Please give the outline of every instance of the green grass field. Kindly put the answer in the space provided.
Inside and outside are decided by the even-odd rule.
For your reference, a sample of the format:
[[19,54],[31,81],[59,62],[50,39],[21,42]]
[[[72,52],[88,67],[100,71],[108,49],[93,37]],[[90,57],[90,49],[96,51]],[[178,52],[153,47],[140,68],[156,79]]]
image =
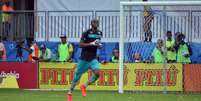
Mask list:
[[[103,91],[90,91],[88,92],[86,97],[82,97],[80,92],[79,91],[75,91],[73,95],[73,101],[201,101],[201,94],[188,94],[174,93],[169,94],[155,93],[148,93],[136,92],[138,93],[130,92],[126,92],[123,94],[118,94],[117,92]],[[26,90],[8,89],[0,89],[0,101],[66,101],[66,95],[65,97],[66,92],[62,91],[30,91]]]

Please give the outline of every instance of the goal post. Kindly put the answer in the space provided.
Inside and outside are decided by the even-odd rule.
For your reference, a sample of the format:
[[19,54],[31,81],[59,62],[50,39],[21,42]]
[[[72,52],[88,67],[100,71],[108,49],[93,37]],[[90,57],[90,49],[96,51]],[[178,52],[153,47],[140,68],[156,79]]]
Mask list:
[[[144,5],[153,6],[162,6],[164,11],[166,8],[164,7],[169,6],[199,6],[201,5],[201,1],[149,1],[145,2],[141,1],[124,1],[120,2],[120,32],[119,47],[119,51],[120,49],[119,54],[119,87],[118,91],[119,93],[123,93],[124,91],[123,87],[124,85],[123,81],[124,79],[124,52],[125,48],[124,50],[125,32],[126,34],[125,29],[125,11],[126,7],[129,7],[134,6],[132,7],[139,6],[146,6]],[[166,67],[166,62],[164,62],[164,70]],[[167,29],[163,29],[164,32],[168,30]],[[164,21],[165,23],[165,19],[163,19]],[[164,37],[163,37],[164,39],[166,38]],[[164,13],[165,15],[165,12]]]

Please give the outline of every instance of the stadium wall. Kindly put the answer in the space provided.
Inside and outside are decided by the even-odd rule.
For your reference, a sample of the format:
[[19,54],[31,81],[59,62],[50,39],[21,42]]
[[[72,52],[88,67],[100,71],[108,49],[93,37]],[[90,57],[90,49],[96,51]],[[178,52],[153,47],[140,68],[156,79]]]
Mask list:
[[0,77],[6,78],[7,76],[11,75],[16,77],[19,87],[19,88],[24,89],[33,89],[38,88],[38,68],[37,64],[32,63],[28,63],[12,62],[0,62]]
[[[66,11],[71,10],[119,10],[120,6],[118,5],[120,5],[120,1],[143,1],[141,0],[105,0],[104,2],[101,0],[48,0],[48,2],[45,0],[37,0],[37,10],[53,11],[68,10]],[[188,8],[197,9],[192,7],[187,8],[181,7],[181,9],[190,9]],[[151,1],[161,1],[159,0],[148,0]],[[189,1],[187,0],[176,0],[179,1]],[[174,0],[165,0],[168,1],[176,1]],[[170,7],[169,9],[171,9]]]
[[[166,71],[166,77],[164,77],[163,72],[163,64],[158,64],[136,63],[126,63],[124,71],[124,90],[129,91],[164,91],[164,81],[166,81],[166,91],[173,91],[196,92],[201,92],[201,75],[201,64],[168,64]],[[17,79],[18,84],[21,90],[22,89],[66,89],[69,87],[74,75],[74,71],[76,67],[76,63],[50,63],[52,62],[45,63],[43,62],[39,63],[39,68],[37,64],[30,63],[8,62],[0,62],[0,77],[6,77],[10,75],[15,76]],[[108,63],[106,64],[101,64],[100,78],[97,82],[89,86],[89,90],[109,90],[113,91],[118,90],[118,76],[119,78],[118,69],[118,63]],[[88,72],[84,74],[79,84],[83,83],[87,80],[92,76],[92,72],[88,70]],[[78,89],[80,88],[75,88]]]
[[201,92],[201,65],[199,64],[185,64],[183,70],[184,68],[184,91],[187,92]]
[[68,10],[66,11],[71,10],[114,10],[119,9],[119,6],[120,0],[104,0],[104,2],[101,0],[48,0],[48,2],[45,0],[38,0],[37,3],[37,10],[44,10],[48,11],[55,10],[53,11],[57,10],[55,11],[64,10]]
[[[182,69],[182,64],[171,64],[167,65],[167,69],[166,70],[167,75],[165,78],[163,75],[163,64],[145,64],[141,63],[139,64],[135,63],[137,64],[125,64],[124,75],[124,90],[131,91],[163,91],[164,87],[163,85],[166,80],[167,84],[167,91],[183,91],[182,80],[183,80],[182,75],[183,74]],[[40,63],[39,68],[39,88],[42,89],[65,89],[70,87],[70,82],[72,81],[76,64],[70,63],[63,64],[61,63]],[[118,64],[113,63],[110,63],[106,64],[102,64],[101,66],[100,77],[98,81],[91,85],[88,89],[91,90],[118,90],[118,80],[119,76],[118,71]],[[78,85],[84,83],[92,76],[92,72],[90,71],[83,75]],[[75,88],[79,90],[79,87]]]
[[[200,84],[201,80],[200,74],[201,76],[201,65],[199,64],[168,64],[167,67],[166,72],[167,76],[165,77],[164,78],[163,71],[163,64],[154,64],[134,63],[128,63],[130,64],[125,64],[124,75],[124,90],[129,91],[163,91],[164,89],[164,80],[166,80],[167,84],[166,90],[169,91],[174,91],[195,92],[201,92],[201,88]],[[61,63],[40,63],[39,74],[39,88],[42,89],[65,89],[69,88],[71,80],[73,79],[75,67],[76,67],[76,64],[72,63],[65,63],[67,64]],[[118,90],[118,64],[116,63],[108,63],[106,64],[101,64],[101,68],[100,77],[98,81],[90,86],[89,86],[88,90],[112,90],[110,91]],[[85,73],[79,83],[80,84],[84,83],[85,81],[89,79],[92,74],[91,70],[90,72]],[[79,89],[78,87],[75,89]]]

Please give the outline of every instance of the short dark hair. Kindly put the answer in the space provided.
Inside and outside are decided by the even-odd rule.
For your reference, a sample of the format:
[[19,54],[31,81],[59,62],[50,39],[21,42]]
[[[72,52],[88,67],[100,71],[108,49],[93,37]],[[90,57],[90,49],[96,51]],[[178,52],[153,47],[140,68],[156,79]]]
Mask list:
[[99,20],[97,19],[93,19],[92,18],[91,23],[99,23]]
[[171,31],[167,31],[167,33],[173,33]]

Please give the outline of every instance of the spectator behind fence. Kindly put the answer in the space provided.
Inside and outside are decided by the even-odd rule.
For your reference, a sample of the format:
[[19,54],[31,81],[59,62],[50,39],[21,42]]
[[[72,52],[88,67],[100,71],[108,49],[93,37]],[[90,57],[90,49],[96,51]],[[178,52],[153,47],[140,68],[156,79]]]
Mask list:
[[67,38],[66,35],[61,35],[60,38],[61,38],[61,42],[58,46],[58,51],[59,61],[62,62],[72,62],[73,47],[71,43],[67,42]]
[[112,52],[111,62],[114,63],[118,63],[119,61],[119,49],[118,48],[114,48]]
[[6,61],[6,50],[3,42],[1,38],[1,35],[0,38],[0,61]]
[[48,48],[47,48],[45,44],[41,44],[39,54],[39,58],[41,62],[47,62],[51,61],[51,50]]
[[168,63],[172,63],[176,62],[176,52],[175,45],[175,41],[172,37],[172,32],[171,31],[167,31],[166,36],[167,36],[167,40],[166,41],[165,46],[167,49],[167,57],[166,58]]
[[176,44],[177,42],[176,48],[177,46],[176,50],[177,48],[177,62],[182,63],[191,63],[190,56],[191,54],[192,56],[192,52],[190,46],[188,46],[188,44],[184,41],[185,37],[185,35],[183,34],[179,34],[177,37],[177,38],[176,42],[177,40]]
[[14,11],[13,7],[11,5],[10,1],[5,1],[2,7],[2,13],[3,11],[2,15],[3,29],[3,34],[4,36],[3,37],[5,41],[6,37],[10,35],[11,33],[11,21],[12,17],[11,12]]
[[140,53],[135,53],[133,56],[134,61],[135,63],[139,63],[143,61],[142,60]]
[[[151,23],[154,18],[153,12],[151,8],[151,6],[147,5],[145,5],[144,8],[144,22],[143,27],[145,36],[145,40],[143,41],[148,42],[146,41],[151,42],[152,38],[151,25]],[[143,2],[147,2],[149,0],[142,0]]]
[[157,63],[162,63],[164,60],[164,55],[163,57],[164,51],[164,43],[162,39],[158,39],[157,42],[156,46],[153,51],[152,55],[154,59],[154,62]]

